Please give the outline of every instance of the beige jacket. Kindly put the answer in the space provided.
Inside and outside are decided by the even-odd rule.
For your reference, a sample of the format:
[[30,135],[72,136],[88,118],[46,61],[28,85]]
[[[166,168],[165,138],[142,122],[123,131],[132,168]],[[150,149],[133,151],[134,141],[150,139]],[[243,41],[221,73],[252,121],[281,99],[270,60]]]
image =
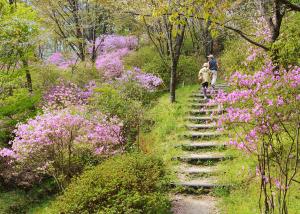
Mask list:
[[198,78],[198,80],[202,82],[200,83],[210,82],[211,80],[211,72],[208,68],[204,67],[199,71]]

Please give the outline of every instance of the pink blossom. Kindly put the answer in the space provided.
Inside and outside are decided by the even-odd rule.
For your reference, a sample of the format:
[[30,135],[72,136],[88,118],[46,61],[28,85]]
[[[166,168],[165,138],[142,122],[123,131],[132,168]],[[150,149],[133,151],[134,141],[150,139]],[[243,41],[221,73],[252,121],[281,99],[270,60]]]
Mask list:
[[95,87],[95,82],[92,81],[86,85],[83,89],[79,87],[75,84],[70,82],[66,82],[60,81],[59,85],[54,86],[47,91],[44,95],[43,98],[44,104],[44,108],[48,108],[55,109],[65,108],[74,105],[81,105],[86,104],[88,99],[92,94]]
[[49,111],[42,115],[40,115],[24,124],[19,124],[14,132],[16,136],[12,143],[12,152],[6,152],[6,154],[16,154],[18,161],[25,161],[35,155],[46,155],[43,157],[49,161],[54,157],[48,155],[56,145],[62,149],[67,149],[67,145],[71,143],[74,149],[86,146],[98,154],[101,148],[101,154],[108,154],[122,145],[121,131],[122,127],[120,121],[116,118],[112,118],[110,119],[98,112],[97,112],[90,116],[86,116],[87,109],[83,107],[73,109],[68,109]]
[[16,156],[15,152],[7,148],[4,148],[0,150],[0,157],[4,157],[4,158],[8,157],[11,158],[15,158]]
[[285,104],[284,103],[283,97],[279,96],[277,98],[277,106],[281,106]]
[[133,71],[128,71],[123,73],[123,74],[120,78],[116,79],[121,82],[127,82],[131,80],[135,81],[143,88],[144,88],[149,91],[153,91],[159,87],[163,82],[164,81],[160,78],[154,75],[149,73],[145,73],[140,70],[142,69],[136,68],[135,67]]

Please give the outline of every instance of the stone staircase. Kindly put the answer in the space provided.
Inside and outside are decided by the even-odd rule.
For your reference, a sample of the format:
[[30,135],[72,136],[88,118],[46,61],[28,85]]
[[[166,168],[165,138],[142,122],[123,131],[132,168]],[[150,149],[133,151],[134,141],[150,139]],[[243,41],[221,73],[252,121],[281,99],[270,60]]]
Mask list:
[[[186,122],[185,126],[187,130],[183,137],[184,139],[182,145],[176,147],[183,150],[183,154],[177,157],[173,157],[173,160],[179,161],[179,165],[176,169],[178,180],[172,184],[173,186],[179,189],[174,196],[173,205],[173,213],[178,214],[191,214],[195,213],[200,214],[214,214],[218,213],[215,203],[216,203],[216,199],[210,193],[216,188],[222,188],[226,186],[218,180],[218,163],[229,158],[225,156],[224,149],[226,149],[226,145],[222,140],[223,133],[218,130],[217,121],[224,112],[223,108],[221,106],[214,104],[209,104],[204,100],[204,96],[200,90],[198,92],[192,94],[189,99],[190,104],[189,105],[190,109],[186,118]],[[218,85],[215,90],[226,89],[226,85]],[[209,97],[213,97],[213,91]]]

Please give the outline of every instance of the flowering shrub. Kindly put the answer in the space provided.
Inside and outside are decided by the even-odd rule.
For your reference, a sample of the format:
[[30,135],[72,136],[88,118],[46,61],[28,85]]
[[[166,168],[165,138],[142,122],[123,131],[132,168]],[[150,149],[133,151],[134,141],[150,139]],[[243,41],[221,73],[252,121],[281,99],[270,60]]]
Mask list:
[[141,102],[138,100],[134,100],[129,97],[127,97],[125,92],[119,90],[111,84],[105,84],[100,87],[96,89],[92,97],[91,96],[91,101],[89,107],[92,111],[96,109],[107,115],[111,117],[116,117],[122,120],[123,124],[122,129],[122,134],[126,142],[127,147],[133,146],[131,145],[136,142],[136,138],[140,124],[142,120],[143,110]]
[[122,60],[123,57],[129,53],[129,49],[125,48],[121,49],[119,49],[115,51],[111,52],[104,53],[97,58],[96,63],[96,68],[103,71],[104,73],[104,77],[107,79],[113,79],[113,78],[121,76],[121,75],[124,70],[124,66]]
[[54,53],[48,58],[47,62],[49,63],[57,66],[61,69],[67,69],[67,68],[72,66],[76,64],[77,59],[73,57],[71,58],[65,58],[62,53],[58,52],[55,52],[57,53]]
[[149,91],[153,91],[157,89],[159,86],[163,84],[163,80],[160,78],[152,74],[147,73],[143,73],[140,68],[134,68],[134,70],[125,72],[123,74],[118,80],[122,83],[123,82],[127,82],[131,80],[135,81],[143,88]]
[[134,50],[138,45],[138,40],[136,37],[132,36],[128,36],[110,35],[104,35],[106,36],[101,36],[97,38],[96,38],[95,42],[89,42],[88,46],[88,52],[91,53],[92,53],[93,49],[93,45],[95,45],[97,51],[97,55],[100,55],[105,52],[111,52],[115,50],[122,49]]
[[136,37],[130,36],[126,37],[124,36],[111,35],[107,36],[96,38],[96,42],[97,52],[98,56],[96,60],[96,68],[100,70],[104,71],[104,77],[109,80],[120,76],[124,70],[124,66],[122,60],[122,58],[128,54],[131,50],[135,49],[138,45],[138,41]]
[[236,134],[228,143],[252,155],[256,155],[258,161],[257,174],[261,179],[264,197],[265,209],[275,209],[275,204],[274,193],[277,192],[277,198],[280,202],[277,206],[281,209],[287,209],[286,199],[280,196],[286,194],[289,188],[293,183],[299,163],[299,159],[298,148],[300,144],[299,139],[299,135],[300,127],[299,122],[300,104],[299,100],[300,88],[300,67],[293,67],[288,70],[279,70],[270,63],[260,70],[251,75],[243,74],[239,72],[235,72],[230,79],[230,83],[235,90],[228,93],[220,91],[217,96],[212,102],[217,102],[227,106],[227,112],[219,121],[219,125],[225,126],[225,128],[234,130]]
[[95,82],[92,81],[89,83],[82,89],[75,84],[70,82],[65,83],[63,82],[55,86],[54,86],[47,91],[43,98],[44,102],[44,106],[45,108],[56,109],[60,109],[68,107],[72,105],[81,105],[86,104],[88,99],[92,94],[95,87]]
[[82,107],[78,107],[73,109],[67,109],[51,111],[45,113],[30,120],[24,124],[19,124],[14,132],[16,136],[12,143],[12,150],[4,149],[0,151],[0,155],[5,158],[11,158],[21,171],[29,168],[34,173],[42,173],[53,176],[57,180],[60,185],[82,169],[83,164],[79,159],[86,153],[92,156],[101,156],[112,155],[121,150],[123,140],[121,136],[121,130],[122,126],[120,122],[117,118],[113,118],[109,119],[97,111],[92,114],[88,114],[86,108]]

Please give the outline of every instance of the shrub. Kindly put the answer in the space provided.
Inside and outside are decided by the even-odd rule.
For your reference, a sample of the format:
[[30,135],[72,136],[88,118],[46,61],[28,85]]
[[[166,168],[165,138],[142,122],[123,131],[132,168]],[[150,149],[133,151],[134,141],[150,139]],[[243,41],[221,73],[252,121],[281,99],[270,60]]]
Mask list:
[[180,58],[180,60],[178,66],[178,83],[191,84],[196,83],[198,79],[197,77],[200,69],[200,65],[201,67],[203,63],[195,57],[193,56],[188,56],[182,55]]
[[33,116],[37,113],[36,105],[40,99],[40,94],[30,94],[27,89],[18,89],[14,91],[13,95],[0,100],[0,146],[3,141],[5,145],[10,139],[13,135],[11,133],[18,122],[22,122]]
[[47,112],[30,120],[24,124],[19,124],[15,132],[16,137],[12,142],[12,149],[4,149],[0,150],[0,156],[12,159],[18,173],[22,175],[27,173],[34,180],[42,173],[53,177],[61,187],[73,176],[77,173],[80,172],[84,165],[82,158],[87,154],[90,156],[104,156],[113,154],[119,150],[122,145],[122,140],[120,130],[119,120],[115,118],[108,119],[105,115],[95,112],[89,114],[84,107],[69,109]]
[[[165,65],[155,49],[151,47],[147,46],[148,47],[143,47],[136,52],[131,54],[125,58],[125,62],[128,67],[140,67],[144,72],[151,73],[159,77],[163,80],[165,87],[168,87],[170,82],[170,65]],[[195,56],[191,56],[181,55],[178,67],[178,83],[188,83],[186,84],[194,83],[197,79],[197,74],[199,70],[201,62]]]
[[112,85],[104,84],[99,88],[95,89],[94,94],[91,99],[90,105],[89,105],[92,110],[99,110],[105,114],[112,117],[117,116],[123,123],[123,127],[122,129],[123,135],[129,143],[128,146],[130,146],[130,142],[134,142],[136,136],[138,132],[139,125],[142,118],[142,106],[141,102],[129,98],[121,91],[117,89]]
[[222,65],[222,72],[226,73],[228,75],[232,72],[237,70],[242,69],[244,70],[246,67],[243,63],[247,57],[247,53],[245,51],[241,51],[241,49],[246,49],[245,43],[243,41],[239,40],[233,40],[231,41],[227,41],[225,45],[225,50],[220,58],[220,65]]
[[154,57],[158,56],[159,57],[157,53],[152,46],[144,46],[124,58],[124,62],[125,66],[127,69],[133,67],[138,67],[142,68],[147,62],[151,61]]
[[71,82],[65,82],[61,81],[59,84],[52,87],[45,93],[43,97],[44,104],[43,106],[48,109],[61,109],[66,108],[70,106],[77,105],[82,105],[87,103],[88,98],[92,95],[93,91],[93,90],[96,86],[94,82],[91,82],[84,87],[83,89],[79,87],[75,84]]
[[[298,173],[299,157],[298,153],[299,141],[299,121],[300,97],[299,93],[300,79],[300,67],[291,67],[289,71],[280,69],[270,62],[258,71],[251,75],[244,74],[243,72],[235,72],[230,78],[230,83],[234,90],[229,93],[219,91],[217,98],[216,96],[217,103],[227,106],[226,112],[219,121],[219,125],[234,132],[229,143],[234,146],[252,156],[257,161],[256,174],[260,181],[261,193],[259,203],[262,212],[269,211],[273,213],[275,208],[281,211],[279,213],[287,213],[288,207],[287,198],[281,195],[288,195],[292,186],[297,185],[294,181]],[[274,206],[273,201],[280,202]]]
[[283,28],[278,40],[274,43],[272,48],[272,52],[277,54],[278,56],[278,62],[286,67],[290,65],[299,65],[300,63],[300,34],[299,27],[300,19],[300,15],[296,13],[297,14],[292,14],[289,18],[284,20]]
[[137,213],[168,213],[169,209],[169,205],[168,198],[163,194],[165,178],[164,166],[160,160],[140,154],[127,154],[110,159],[92,169],[85,172],[79,177],[73,180],[62,196],[58,197],[55,202],[51,205],[50,213],[98,213],[102,214],[113,213],[126,213],[130,214]]

